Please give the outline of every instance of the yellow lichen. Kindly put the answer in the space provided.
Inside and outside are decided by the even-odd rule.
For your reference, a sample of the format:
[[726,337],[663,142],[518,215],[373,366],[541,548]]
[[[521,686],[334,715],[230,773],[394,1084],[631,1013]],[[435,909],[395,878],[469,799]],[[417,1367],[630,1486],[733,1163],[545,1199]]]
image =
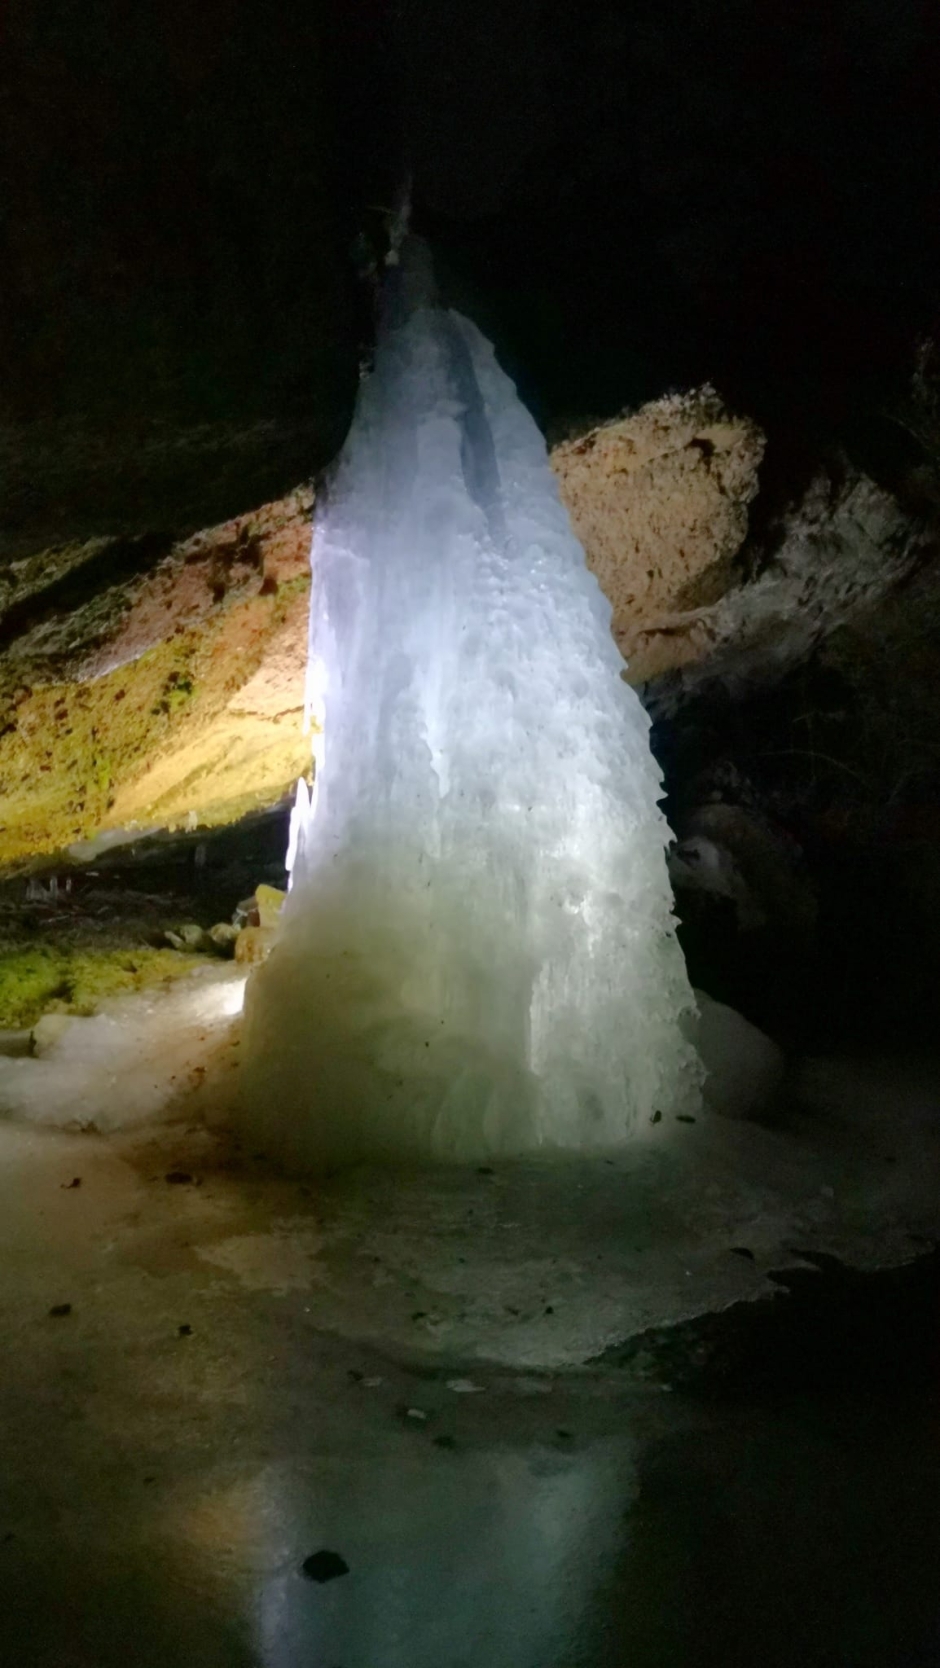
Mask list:
[[[221,823],[282,797],[309,762],[309,744],[302,731],[303,653],[307,608],[303,588],[293,585],[287,596],[252,596],[232,604],[207,621],[168,638],[132,661],[85,683],[48,683],[21,694],[0,741],[0,862],[8,864],[55,851],[110,827],[170,825],[194,814],[200,822]],[[273,650],[282,674],[254,700],[248,688]]]
[[92,1014],[104,999],[183,976],[204,963],[204,959],[168,949],[145,948],[97,950],[47,946],[12,949],[0,955],[0,1028],[24,1029],[32,1026],[44,1012],[60,1012],[84,1015]]

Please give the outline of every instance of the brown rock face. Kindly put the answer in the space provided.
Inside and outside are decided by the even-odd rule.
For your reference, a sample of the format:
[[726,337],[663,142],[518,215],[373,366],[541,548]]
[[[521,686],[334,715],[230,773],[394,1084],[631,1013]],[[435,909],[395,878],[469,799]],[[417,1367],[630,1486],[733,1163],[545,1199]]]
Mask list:
[[[0,865],[23,863],[113,830],[210,826],[281,801],[310,764],[309,737],[303,731],[312,490],[299,489],[284,498],[175,542],[151,536],[68,543],[7,564],[0,575]],[[774,680],[897,585],[924,555],[924,535],[889,494],[847,467],[837,478],[823,474],[742,559],[764,440],[752,422],[727,415],[713,389],[665,398],[556,448],[551,461],[588,561],[613,606],[613,632],[651,709],[666,714],[715,683],[735,692]]]
[[703,692],[720,686],[737,697],[751,688],[774,683],[848,623],[872,610],[928,558],[933,544],[930,529],[907,514],[893,496],[856,470],[845,468],[835,477],[821,469],[803,497],[784,512],[761,547],[748,552],[754,573],[732,586],[714,603],[646,623],[645,637],[659,641],[658,677],[646,690],[647,704],[659,713],[669,712]]
[[715,603],[733,583],[733,562],[747,534],[748,508],[758,489],[758,471],[765,438],[752,422],[730,416],[713,390],[708,388],[668,397],[556,447],[551,456],[563,498],[590,565],[614,609],[613,632],[628,664],[631,683],[644,683],[676,664],[676,644],[669,633],[658,628],[672,615]]
[[750,686],[775,681],[830,635],[878,603],[923,561],[930,544],[927,528],[904,511],[893,496],[847,464],[819,470],[802,499],[789,505],[758,541],[748,541],[748,509],[757,492],[764,437],[751,421],[730,417],[708,386],[693,393],[671,396],[557,447],[551,455],[560,489],[587,558],[613,608],[612,631],[626,659],[631,683],[645,686],[644,700],[658,713],[669,712],[707,688],[720,685],[738,695]]
[[[302,490],[173,546],[148,571],[98,587],[87,573],[88,594],[60,612],[25,594],[6,612],[22,625],[0,662],[3,711],[0,727],[0,863],[19,863],[114,829],[220,824],[280,800],[310,763],[310,747],[302,723],[308,604],[311,490]],[[84,547],[71,551],[68,571],[74,585],[99,552]]]

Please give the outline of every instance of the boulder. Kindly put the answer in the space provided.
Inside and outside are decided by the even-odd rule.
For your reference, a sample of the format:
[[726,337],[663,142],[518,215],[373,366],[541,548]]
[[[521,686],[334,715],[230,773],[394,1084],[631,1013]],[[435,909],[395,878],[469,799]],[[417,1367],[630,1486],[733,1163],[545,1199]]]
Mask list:
[[258,915],[258,924],[263,929],[273,929],[277,926],[280,914],[286,899],[286,892],[278,888],[265,884],[259,884],[255,893],[255,897]]
[[234,955],[237,963],[248,966],[255,965],[265,960],[273,948],[276,938],[276,932],[272,927],[246,926],[239,931],[235,942]]
[[234,957],[239,930],[234,924],[221,921],[208,930],[208,936],[216,952],[223,957]]

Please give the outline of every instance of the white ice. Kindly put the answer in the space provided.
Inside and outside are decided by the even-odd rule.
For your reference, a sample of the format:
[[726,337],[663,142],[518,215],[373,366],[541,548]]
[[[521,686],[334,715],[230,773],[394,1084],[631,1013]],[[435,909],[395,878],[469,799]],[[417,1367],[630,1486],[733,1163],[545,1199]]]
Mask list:
[[468,320],[435,304],[427,251],[412,239],[390,280],[389,317],[338,468],[318,507],[313,553],[310,702],[318,721],[315,806],[298,808],[293,888],[276,952],[249,983],[243,1114],[286,1159],[329,1162],[403,1153],[465,1159],[545,1148],[599,1150],[649,1128],[654,1112],[686,1107],[697,1099],[700,1071],[679,1020],[694,1002],[674,932],[658,771],[649,748],[648,721],[609,632],[610,612],[560,504],[542,437],[484,337]]
[[737,1011],[699,991],[695,991],[698,1012],[687,1021],[688,1033],[702,1062],[705,1073],[703,1092],[706,1106],[726,1118],[770,1118],[779,1105],[784,1086],[786,1065],[785,1056],[778,1045]]
[[164,986],[107,1000],[92,1017],[46,1015],[33,1030],[33,1056],[0,1057],[0,1115],[25,1119],[35,1123],[108,1132],[187,1109],[190,1113],[198,1111],[198,1093],[210,1071],[214,1072],[213,1102],[221,1100],[218,1072],[220,1056],[234,1039],[234,1028],[242,1006],[245,978],[241,968],[210,966]]

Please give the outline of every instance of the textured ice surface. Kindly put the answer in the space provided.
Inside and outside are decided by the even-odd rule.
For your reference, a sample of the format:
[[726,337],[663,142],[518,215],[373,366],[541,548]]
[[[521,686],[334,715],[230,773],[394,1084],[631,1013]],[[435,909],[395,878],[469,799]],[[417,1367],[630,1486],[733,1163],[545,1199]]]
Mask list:
[[226,1044],[242,1005],[244,975],[239,968],[210,966],[169,986],[121,996],[104,1003],[94,1017],[45,1016],[34,1030],[37,1057],[0,1058],[0,1115],[27,1119],[32,1122],[109,1131],[172,1113],[201,1084]]
[[697,1013],[687,1024],[687,1033],[694,1042],[705,1071],[704,1100],[709,1107],[726,1117],[747,1118],[770,1114],[780,1095],[785,1075],[785,1057],[780,1047],[736,1010],[696,990]]
[[316,514],[309,699],[319,721],[315,815],[302,790],[294,827],[294,881],[277,949],[248,989],[244,1114],[286,1158],[317,1162],[410,1152],[458,1159],[544,1148],[604,1149],[649,1126],[654,1111],[681,1107],[698,1096],[699,1064],[679,1025],[692,997],[672,920],[658,769],[649,750],[647,715],[627,684],[609,628],[610,612],[560,504],[541,435],[480,332],[463,317],[434,305],[425,251],[412,241],[397,274],[374,373],[364,385],[350,437]]

